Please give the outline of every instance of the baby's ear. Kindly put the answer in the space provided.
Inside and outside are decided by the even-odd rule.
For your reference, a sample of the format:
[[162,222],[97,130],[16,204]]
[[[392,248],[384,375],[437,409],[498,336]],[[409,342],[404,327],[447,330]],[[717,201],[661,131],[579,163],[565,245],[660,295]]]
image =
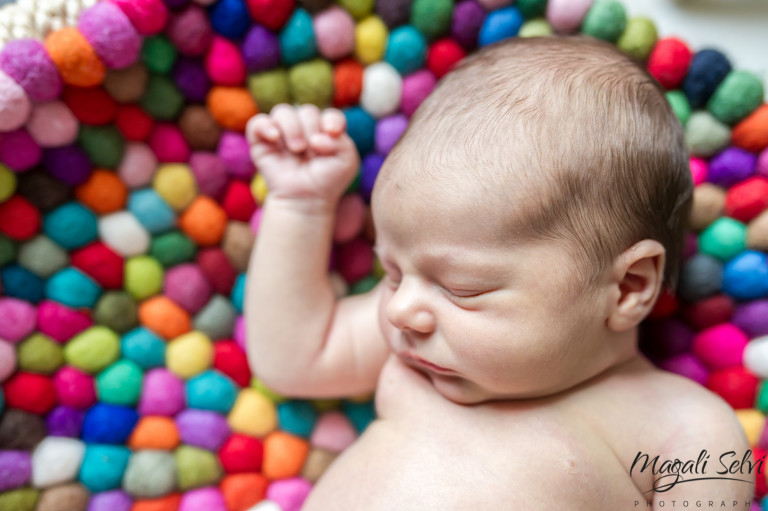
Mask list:
[[613,295],[619,298],[611,303],[610,314],[606,321],[606,326],[610,329],[617,332],[625,331],[638,325],[651,311],[659,294],[664,277],[665,257],[665,249],[658,241],[647,239],[638,242],[618,256],[614,263],[612,277]]

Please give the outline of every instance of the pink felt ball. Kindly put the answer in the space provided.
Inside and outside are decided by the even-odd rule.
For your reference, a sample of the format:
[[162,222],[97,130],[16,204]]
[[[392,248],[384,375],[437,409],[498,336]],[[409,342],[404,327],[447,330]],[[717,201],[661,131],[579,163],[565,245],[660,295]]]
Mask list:
[[57,302],[51,301],[43,301],[38,306],[38,322],[37,329],[46,335],[59,342],[64,342],[93,325],[93,321],[87,315],[82,312],[69,308]]
[[117,69],[125,68],[133,64],[138,58],[142,43],[141,38],[128,17],[117,5],[107,2],[99,2],[81,13],[78,22],[78,28],[94,49],[106,66]]
[[20,172],[27,170],[39,163],[42,157],[42,152],[40,147],[25,128],[21,128],[14,131],[0,134],[0,162],[2,162],[13,170]]
[[0,69],[17,82],[25,91],[32,101],[47,101],[55,99],[61,94],[62,86],[62,80],[58,70],[41,42],[33,39],[18,39],[7,42],[0,53]]
[[233,338],[236,344],[245,352],[246,350],[246,330],[244,316],[237,316],[233,333]]
[[359,194],[349,194],[341,198],[337,207],[336,220],[333,235],[333,240],[338,243],[345,243],[350,241],[356,237],[361,231],[364,225],[366,211],[365,204],[362,198]]
[[704,386],[709,378],[709,373],[706,368],[695,356],[690,353],[685,353],[663,360],[659,365],[661,369],[675,373],[693,380]]
[[168,15],[168,10],[165,4],[162,0],[109,0],[114,4],[118,6],[130,20],[133,25],[138,32],[143,35],[149,35],[158,33],[163,29],[167,21]]
[[337,255],[336,259],[339,271],[346,281],[351,283],[363,278],[371,272],[372,266],[373,253],[372,249],[368,243],[362,239],[358,238],[340,246]]
[[37,319],[37,309],[31,304],[25,301],[14,298],[0,298],[0,338],[13,343],[19,342],[29,335],[34,331]]
[[4,72],[0,69],[0,132],[8,132],[16,129],[22,126],[26,121],[31,111],[31,103],[29,98],[23,88]]
[[40,103],[35,105],[26,126],[27,130],[36,143],[42,147],[60,147],[74,142],[78,135],[79,123],[69,108],[62,101],[52,101],[45,103]]
[[323,413],[317,422],[310,438],[310,442],[313,447],[320,448],[333,452],[340,452],[353,443],[358,436],[354,427],[347,417],[342,413],[335,411]]
[[5,381],[9,376],[15,372],[16,366],[16,353],[14,347],[10,344],[1,340],[0,341],[0,382]]
[[347,11],[337,6],[333,6],[317,14],[313,19],[313,28],[319,53],[327,59],[335,60],[351,53],[355,47],[355,21]]
[[135,142],[127,144],[124,153],[123,158],[118,168],[118,174],[123,182],[130,188],[138,188],[149,184],[158,166],[158,160],[151,148],[142,143]]
[[695,157],[691,157],[689,161],[689,165],[693,181],[695,186],[696,186],[706,181],[708,173],[708,164],[706,160],[699,158]]
[[190,149],[185,137],[177,125],[169,123],[159,123],[154,128],[148,140],[150,147],[156,156],[158,161],[162,163],[179,162],[185,162],[189,159]]
[[180,12],[172,15],[166,28],[166,33],[171,42],[173,42],[176,47],[181,54],[192,57],[198,57],[203,55],[208,49],[213,39],[213,31],[209,19],[205,10],[200,7],[192,5]]
[[408,119],[402,114],[397,114],[380,119],[376,125],[375,132],[375,143],[376,151],[380,154],[388,154],[397,142],[407,127],[408,123]]
[[730,323],[723,323],[701,331],[694,337],[692,351],[709,369],[714,371],[741,366],[743,353],[749,339],[739,328]]
[[584,18],[592,5],[593,0],[549,0],[547,6],[546,17],[554,31],[560,33],[568,33],[576,31],[580,26]]
[[252,232],[257,236],[258,232],[263,212],[262,213],[262,208],[257,208],[253,214],[250,220],[250,225]]
[[219,157],[224,163],[228,174],[239,179],[248,179],[252,178],[256,170],[250,157],[250,147],[244,135],[242,134],[230,131],[225,131],[221,135],[217,149],[217,153]]
[[146,373],[144,379],[142,393],[138,409],[142,415],[173,416],[185,408],[184,383],[176,375],[165,369],[153,369]]
[[93,377],[88,374],[73,367],[65,366],[56,373],[53,378],[53,385],[57,396],[61,404],[79,409],[86,409],[93,405],[96,401],[96,390]]
[[213,292],[213,289],[198,265],[191,263],[174,266],[166,272],[164,279],[164,294],[191,314],[195,314],[201,310],[209,301]]
[[306,479],[299,477],[292,477],[294,478],[280,479],[272,482],[267,489],[267,499],[271,500],[278,504],[283,511],[300,511],[303,504],[312,488],[312,484]]
[[764,149],[760,154],[756,165],[756,174],[768,177],[768,149]]
[[189,165],[195,178],[200,193],[216,199],[220,198],[225,190],[229,180],[224,163],[216,154],[203,151],[197,151],[192,153],[189,160]]
[[246,76],[246,66],[241,53],[237,45],[225,38],[220,36],[215,36],[207,53],[204,60],[204,65],[206,72],[214,84],[226,86],[238,86],[244,83]]
[[217,487],[208,487],[189,491],[184,493],[179,504],[178,511],[197,511],[201,510],[212,511],[227,511],[227,507],[223,496]]
[[424,99],[432,92],[436,85],[436,77],[428,70],[420,70],[404,77],[402,83],[402,87],[400,109],[403,114],[410,118]]

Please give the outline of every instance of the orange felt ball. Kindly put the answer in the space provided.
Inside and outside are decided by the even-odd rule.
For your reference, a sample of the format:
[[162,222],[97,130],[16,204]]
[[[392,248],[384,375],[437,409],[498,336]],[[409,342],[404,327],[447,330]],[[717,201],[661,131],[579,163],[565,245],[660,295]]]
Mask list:
[[101,84],[106,74],[106,68],[94,49],[78,29],[73,27],[64,27],[49,34],[45,39],[44,46],[51,59],[58,69],[63,81],[68,84],[83,87],[91,87]]
[[338,108],[357,105],[362,91],[363,81],[363,66],[356,60],[350,58],[341,61],[334,66],[333,77],[333,105]]
[[243,473],[229,475],[224,478],[220,484],[220,490],[224,497],[228,510],[233,511],[245,511],[257,503],[266,498],[266,494],[268,483],[267,478],[258,473]]
[[743,149],[754,152],[759,152],[768,147],[768,104],[764,104],[759,107],[751,114],[734,127],[731,138],[733,144]]
[[173,419],[169,417],[155,416],[144,416],[139,421],[135,427],[129,439],[129,447],[136,449],[152,449],[171,450],[176,448],[180,443],[180,436],[176,425]]
[[166,339],[172,339],[181,335],[191,330],[191,321],[187,312],[170,299],[165,296],[155,296],[145,301],[140,304],[138,313],[141,324],[162,337]]
[[233,131],[244,132],[246,124],[251,117],[259,113],[258,108],[256,103],[247,89],[238,87],[232,87],[217,86],[212,87],[207,97],[207,106],[212,116],[218,124],[225,128]]
[[131,511],[176,511],[179,507],[181,499],[181,494],[173,494],[163,497],[154,499],[136,500],[131,507]]
[[97,213],[102,215],[118,211],[124,208],[127,196],[127,189],[125,185],[115,172],[103,169],[96,169],[92,173],[88,180],[76,188],[75,193],[76,198],[85,205]]
[[204,246],[216,245],[220,242],[226,229],[227,219],[226,213],[217,202],[206,196],[198,196],[194,200],[179,218],[179,226],[185,233],[199,245]]
[[310,446],[308,441],[300,437],[281,431],[274,431],[268,435],[264,441],[264,457],[262,467],[262,472],[268,479],[277,479],[293,477],[299,474],[303,466],[309,451]]

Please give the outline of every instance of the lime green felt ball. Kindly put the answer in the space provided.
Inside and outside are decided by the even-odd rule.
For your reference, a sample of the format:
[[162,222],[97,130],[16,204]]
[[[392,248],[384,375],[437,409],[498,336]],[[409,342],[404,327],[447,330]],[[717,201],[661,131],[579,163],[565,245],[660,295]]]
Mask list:
[[14,193],[16,189],[17,181],[15,173],[13,172],[0,162],[0,203],[10,198]]
[[107,368],[98,375],[96,379],[96,387],[99,400],[105,402],[118,405],[133,406],[137,403],[141,394],[143,377],[143,373],[140,367],[130,360],[119,360]]
[[518,33],[518,37],[538,37],[551,35],[553,31],[548,21],[544,18],[534,18],[524,23],[521,27]]
[[86,372],[95,373],[105,368],[118,359],[120,354],[120,344],[118,335],[110,329],[101,325],[95,325],[77,335],[69,341],[64,349],[64,356],[67,363]]
[[625,29],[617,41],[617,47],[628,55],[638,60],[645,60],[653,48],[658,37],[658,33],[655,25],[650,19],[642,17],[636,17],[628,20]]
[[327,60],[318,58],[298,64],[292,67],[289,72],[289,85],[291,96],[294,102],[300,104],[311,103],[322,109],[327,107],[331,103],[333,88],[333,70],[330,63]]
[[625,29],[627,23],[625,10],[622,4],[614,0],[596,0],[588,12],[582,23],[581,29],[583,33],[599,39],[611,42],[617,41]]
[[338,4],[347,11],[355,20],[359,20],[367,16],[372,13],[374,5],[374,0],[338,0]]
[[746,249],[747,226],[737,220],[727,217],[721,217],[704,230],[699,237],[699,248],[700,252],[710,255],[724,262],[734,257]]
[[679,90],[673,90],[666,93],[666,98],[675,114],[682,125],[686,125],[691,115],[692,111],[689,101],[683,92]]
[[263,382],[256,377],[253,377],[251,383],[251,387],[258,391],[266,397],[271,401],[276,404],[287,401],[288,398],[276,393],[263,384]]
[[27,511],[34,511],[38,500],[40,496],[40,491],[32,488],[20,488],[0,493],[0,510]]
[[39,333],[34,333],[29,337],[18,345],[17,350],[17,357],[18,365],[21,370],[47,374],[52,374],[62,366],[65,361],[62,346],[43,334]]
[[180,490],[185,491],[198,487],[216,484],[222,476],[222,472],[217,456],[213,453],[207,450],[186,445],[182,445],[175,451],[174,455],[176,463],[177,482]]
[[290,103],[288,72],[283,67],[250,75],[247,80],[247,85],[250,92],[256,101],[260,112],[269,113],[274,106],[281,103]]
[[129,259],[125,264],[124,281],[124,289],[136,300],[140,301],[155,295],[159,293],[162,289],[164,271],[162,265],[154,258],[150,256],[137,256]]
[[707,108],[715,118],[727,124],[734,124],[746,117],[762,104],[764,95],[764,88],[759,78],[750,72],[736,70],[729,73],[723,81],[717,88],[707,103]]

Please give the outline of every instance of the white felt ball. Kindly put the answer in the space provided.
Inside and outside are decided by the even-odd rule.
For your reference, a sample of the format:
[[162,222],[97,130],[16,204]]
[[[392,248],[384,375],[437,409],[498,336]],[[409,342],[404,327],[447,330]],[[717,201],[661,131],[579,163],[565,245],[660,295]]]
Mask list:
[[283,511],[279,505],[273,501],[269,500],[264,500],[253,506],[246,511]]
[[402,88],[402,78],[392,65],[385,62],[379,62],[371,65],[366,68],[363,75],[363,84],[360,102],[361,106],[374,117],[379,118],[394,113],[398,108],[400,104]]
[[40,488],[76,480],[85,451],[84,443],[76,439],[64,437],[46,437],[37,446],[32,456],[32,485]]
[[99,221],[99,234],[104,243],[111,247],[121,255],[127,257],[144,254],[149,247],[151,239],[149,234],[134,216],[130,212],[122,211],[101,217]]
[[149,184],[158,166],[158,162],[154,153],[146,144],[134,142],[126,145],[123,158],[118,168],[118,174],[123,182],[130,188],[136,188],[145,186]]
[[743,353],[743,365],[756,376],[760,378],[768,378],[768,335],[750,340]]

